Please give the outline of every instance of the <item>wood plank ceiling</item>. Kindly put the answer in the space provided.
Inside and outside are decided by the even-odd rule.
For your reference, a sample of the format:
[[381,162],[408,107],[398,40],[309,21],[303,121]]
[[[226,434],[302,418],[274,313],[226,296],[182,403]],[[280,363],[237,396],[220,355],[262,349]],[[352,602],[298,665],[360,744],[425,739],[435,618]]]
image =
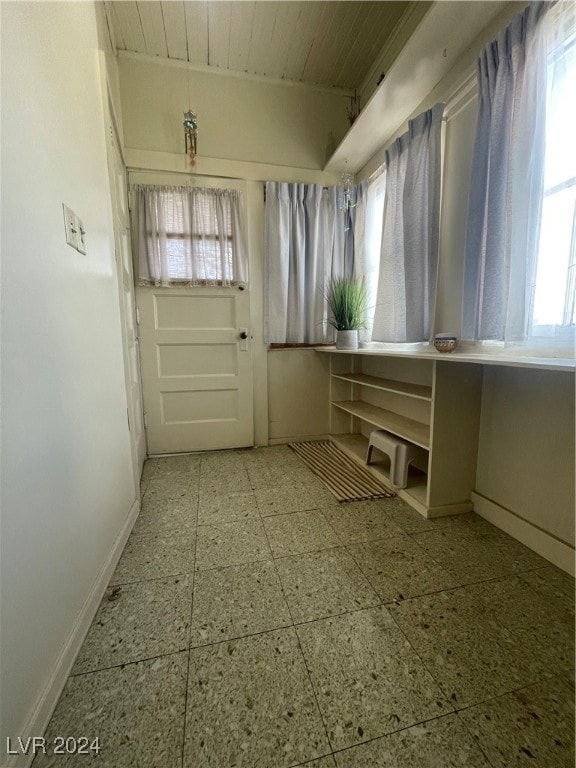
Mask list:
[[106,12],[115,47],[120,50],[186,61],[196,66],[211,67],[352,91],[360,88],[371,67],[411,4],[407,2],[321,1],[294,2],[258,0],[254,2],[242,1],[156,0],[124,1],[105,2]]

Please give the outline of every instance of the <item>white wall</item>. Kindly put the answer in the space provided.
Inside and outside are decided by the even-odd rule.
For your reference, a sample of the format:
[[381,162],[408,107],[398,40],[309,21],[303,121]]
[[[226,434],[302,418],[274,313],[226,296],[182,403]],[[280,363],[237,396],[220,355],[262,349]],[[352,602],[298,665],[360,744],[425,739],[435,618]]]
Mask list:
[[[92,2],[50,3],[2,3],[2,241],[2,505],[1,600],[2,752],[8,736],[40,735],[68,669],[73,632],[91,600],[98,599],[94,591],[137,497],[132,478],[108,178],[105,148],[96,18]],[[62,202],[82,216],[87,233],[88,252],[85,257],[65,244]]]
[[271,443],[286,442],[295,439],[326,436],[329,430],[329,355],[318,354],[313,349],[278,349],[268,351],[268,400],[269,438]]
[[182,126],[183,112],[190,107],[198,116],[198,154],[204,157],[227,159],[312,169],[323,169],[330,132],[339,140],[347,127],[346,109],[349,105],[349,97],[298,85],[264,82],[260,80],[189,69],[177,62],[159,62],[143,56],[120,54],[119,63],[125,144],[130,148],[157,152],[182,153],[184,140]]
[[525,521],[541,528],[562,542],[574,542],[575,527],[574,464],[574,374],[567,373],[497,367],[490,367],[484,374],[476,489],[479,494],[513,512]]
[[477,101],[475,97],[467,100],[465,105],[453,117],[449,116],[445,124],[445,151],[439,263],[435,320],[435,332],[452,332],[460,337],[462,321],[462,291],[464,271],[464,253],[466,230],[468,191],[471,177],[472,151],[475,132],[477,111]]

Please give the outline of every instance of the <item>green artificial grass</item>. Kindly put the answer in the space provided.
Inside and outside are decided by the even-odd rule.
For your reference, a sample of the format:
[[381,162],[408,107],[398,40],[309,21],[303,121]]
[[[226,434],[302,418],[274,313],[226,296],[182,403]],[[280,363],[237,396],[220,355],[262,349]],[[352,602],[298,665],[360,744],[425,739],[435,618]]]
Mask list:
[[365,316],[367,300],[367,291],[364,279],[356,278],[333,278],[329,284],[326,295],[330,316],[327,322],[338,330],[356,330],[365,327]]

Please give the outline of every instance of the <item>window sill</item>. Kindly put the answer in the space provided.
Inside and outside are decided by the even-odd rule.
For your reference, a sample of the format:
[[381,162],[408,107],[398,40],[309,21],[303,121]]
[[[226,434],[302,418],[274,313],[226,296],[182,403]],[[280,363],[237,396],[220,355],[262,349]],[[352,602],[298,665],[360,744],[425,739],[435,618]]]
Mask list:
[[535,354],[533,350],[523,349],[522,353],[518,353],[516,348],[512,349],[490,344],[477,344],[461,342],[455,351],[450,353],[439,353],[434,347],[427,344],[412,345],[398,344],[381,344],[377,343],[354,350],[338,350],[334,347],[316,347],[318,352],[327,352],[333,354],[385,356],[444,361],[451,364],[461,362],[510,367],[514,367],[573,372],[576,367],[576,362],[573,355],[564,357]]
[[330,344],[317,344],[319,343],[311,344],[295,343],[279,344],[275,343],[273,344],[268,344],[268,351],[281,351],[285,350],[306,349],[314,350],[319,349],[325,348],[329,349],[334,346]]

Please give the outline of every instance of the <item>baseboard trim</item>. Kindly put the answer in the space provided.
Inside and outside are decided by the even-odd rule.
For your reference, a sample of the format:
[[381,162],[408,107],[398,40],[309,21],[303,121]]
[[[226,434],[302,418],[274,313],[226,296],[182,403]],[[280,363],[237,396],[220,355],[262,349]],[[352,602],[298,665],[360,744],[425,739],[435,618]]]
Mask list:
[[473,505],[471,501],[467,502],[463,502],[445,505],[426,507],[427,513],[426,515],[427,519],[433,519],[467,513],[473,509]]
[[480,494],[473,492],[472,497],[475,512],[531,549],[544,558],[571,575],[575,576],[575,549],[569,545],[563,542],[512,512]]
[[[140,500],[136,499],[131,508],[128,516],[103,566],[88,595],[73,627],[54,665],[47,684],[32,708],[19,734],[23,737],[42,735],[46,729],[84,639],[93,620],[140,510]],[[34,755],[11,755],[3,768],[28,768],[32,763]],[[6,745],[2,744],[3,754]]]

